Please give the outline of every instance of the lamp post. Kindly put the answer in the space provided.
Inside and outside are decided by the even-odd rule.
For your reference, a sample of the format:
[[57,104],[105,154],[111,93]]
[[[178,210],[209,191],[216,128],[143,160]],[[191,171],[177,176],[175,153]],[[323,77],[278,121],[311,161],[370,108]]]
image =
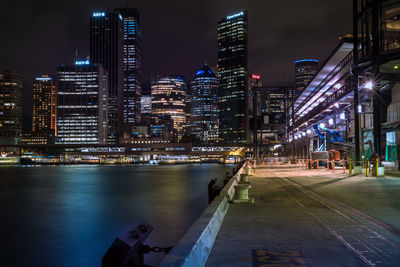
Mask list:
[[252,90],[253,96],[253,156],[255,161],[258,162],[258,157],[259,157],[258,153],[257,140],[257,134],[258,128],[257,117],[257,92],[259,84],[260,76],[261,75],[252,74],[252,78],[256,80],[256,86],[253,86]]

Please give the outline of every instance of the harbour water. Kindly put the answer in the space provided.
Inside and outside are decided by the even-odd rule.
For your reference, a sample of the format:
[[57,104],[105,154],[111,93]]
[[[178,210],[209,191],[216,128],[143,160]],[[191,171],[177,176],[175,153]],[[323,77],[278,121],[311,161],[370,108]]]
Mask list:
[[[208,203],[207,185],[211,178],[217,177],[221,183],[226,173],[232,169],[228,166],[213,164],[201,164],[203,165],[127,166],[103,166],[89,165],[26,167],[0,167],[0,237],[0,266],[100,266],[102,257],[117,236],[128,231],[141,222],[147,222],[155,228],[147,243],[152,246],[166,247],[175,244],[205,208]],[[157,265],[164,255],[148,254],[145,259],[147,264]]]

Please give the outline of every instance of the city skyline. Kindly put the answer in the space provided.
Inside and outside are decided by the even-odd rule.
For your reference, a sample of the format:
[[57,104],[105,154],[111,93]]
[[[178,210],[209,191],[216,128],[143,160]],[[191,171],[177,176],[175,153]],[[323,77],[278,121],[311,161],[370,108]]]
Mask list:
[[[294,0],[283,3],[272,3],[237,1],[233,3],[221,1],[209,7],[205,5],[196,7],[182,1],[173,1],[168,4],[160,3],[160,9],[152,8],[146,3],[138,1],[127,6],[139,8],[143,33],[143,68],[146,81],[158,74],[182,73],[189,81],[199,66],[206,61],[211,66],[216,65],[216,42],[215,38],[217,31],[215,25],[221,18],[241,10],[249,10],[249,71],[260,73],[265,85],[292,82],[294,75],[292,65],[295,60],[302,58],[310,58],[323,59],[335,45],[339,36],[351,32],[351,4],[344,0],[337,3],[321,3],[312,0],[306,5],[298,7]],[[50,3],[38,2],[32,7],[30,2],[26,4],[28,11],[20,10],[10,2],[6,2],[3,11],[8,10],[0,19],[7,20],[6,27],[0,29],[3,36],[10,36],[2,44],[3,50],[10,50],[16,46],[18,53],[3,53],[0,62],[0,68],[22,73],[24,78],[24,114],[30,126],[29,117],[31,110],[32,85],[30,82],[33,78],[44,73],[55,74],[57,65],[70,62],[77,50],[81,57],[89,54],[88,22],[92,11],[110,8],[126,7],[126,2],[116,2],[112,5],[98,0],[96,4],[85,2],[73,2],[59,9]],[[281,20],[276,11],[286,11],[288,20]],[[24,33],[24,41],[19,44],[17,32]],[[44,42],[50,33],[54,38],[55,42]],[[161,47],[155,40],[166,40]],[[286,10],[287,4],[297,8]],[[20,23],[12,23],[16,17],[20,19]],[[164,24],[158,22],[167,19],[168,23]],[[29,23],[22,23],[29,18]],[[185,38],[178,38],[185,33]],[[184,26],[180,21],[185,21]]]

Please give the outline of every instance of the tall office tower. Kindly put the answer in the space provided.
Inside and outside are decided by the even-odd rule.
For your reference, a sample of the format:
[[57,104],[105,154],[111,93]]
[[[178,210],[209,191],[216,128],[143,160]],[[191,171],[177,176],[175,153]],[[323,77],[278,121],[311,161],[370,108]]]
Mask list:
[[223,143],[245,143],[249,138],[250,134],[246,133],[248,113],[247,102],[247,90],[248,76],[247,64],[248,60],[247,41],[247,11],[243,11],[227,16],[218,23],[218,31],[217,35],[218,43],[218,58],[219,106],[219,141]]
[[0,144],[17,144],[20,139],[22,131],[22,75],[9,71],[0,72]]
[[295,61],[295,97],[296,97],[302,93],[302,92],[305,88],[311,81],[314,77],[318,71],[318,65],[319,61],[314,59],[301,59],[303,60],[299,60]]
[[136,123],[140,121],[141,90],[141,72],[142,65],[141,46],[142,34],[140,24],[140,18],[138,10],[135,8],[122,8],[116,9],[123,17],[123,33],[124,42],[123,40],[124,59],[123,57],[124,65],[124,108],[123,112],[124,130],[127,130],[132,123]]
[[107,93],[109,92],[107,84],[109,80],[106,72],[102,66],[97,64],[90,64],[90,60],[77,60],[74,65],[63,66],[62,64],[58,69],[57,112],[57,139],[56,143],[65,144],[105,144],[107,137]]
[[191,113],[192,122],[191,125],[191,132],[197,136],[198,136],[201,142],[210,143],[218,142],[218,120],[219,116],[218,109],[218,81],[215,75],[206,64],[204,67],[197,71],[194,81],[191,84],[191,106],[192,104]]
[[108,110],[108,134],[107,143],[114,144],[118,143],[121,137],[122,139],[124,115],[124,36],[123,31],[124,29],[123,18],[119,11],[102,11],[93,13],[90,19],[90,60],[95,64],[101,64],[108,73],[108,102],[107,106]]
[[32,126],[32,135],[37,136],[44,136],[42,137],[55,136],[56,134],[56,82],[55,78],[48,75],[42,75],[34,79],[33,84],[33,103]]
[[152,82],[151,89],[152,102],[152,106],[153,114],[160,115],[170,115],[174,123],[174,129],[176,133],[178,141],[183,135],[186,121],[186,115],[185,111],[186,107],[185,101],[186,95],[186,86],[185,81],[182,76],[178,75],[169,75],[171,76],[164,77]]

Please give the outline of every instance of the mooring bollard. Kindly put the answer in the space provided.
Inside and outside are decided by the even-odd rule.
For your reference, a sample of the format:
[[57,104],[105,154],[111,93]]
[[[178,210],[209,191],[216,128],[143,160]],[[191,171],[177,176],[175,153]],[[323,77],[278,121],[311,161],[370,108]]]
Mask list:
[[367,161],[366,173],[366,177],[370,176],[369,175],[370,163],[371,162]]
[[246,164],[246,166],[244,168],[244,172],[243,173],[250,176],[252,175],[251,170],[251,169],[250,165]]
[[349,160],[349,175],[353,174],[352,173],[352,162],[350,158]]
[[248,191],[251,187],[251,186],[248,180],[248,175],[246,174],[241,174],[239,183],[235,187],[235,197],[233,201],[233,203],[254,203],[254,198],[249,198],[248,195]]
[[343,168],[343,172],[344,174],[346,169],[345,165],[345,161],[343,158],[342,163]]

